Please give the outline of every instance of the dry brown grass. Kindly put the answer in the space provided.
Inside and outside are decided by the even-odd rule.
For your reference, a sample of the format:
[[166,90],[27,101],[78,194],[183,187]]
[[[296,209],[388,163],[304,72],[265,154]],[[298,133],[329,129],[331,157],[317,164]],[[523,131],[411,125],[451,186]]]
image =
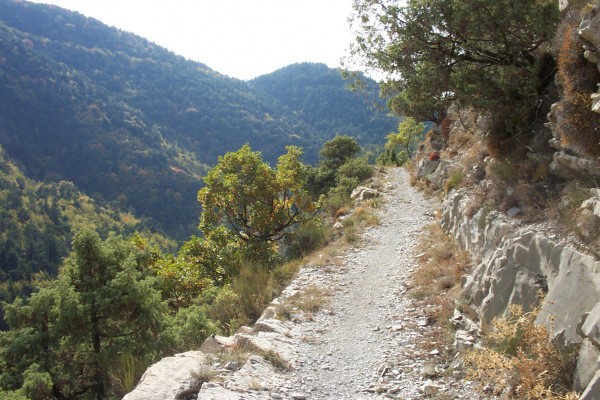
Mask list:
[[576,25],[567,25],[562,28],[562,39],[558,53],[557,62],[557,68],[558,80],[561,84],[562,90],[562,99],[554,112],[556,119],[556,130],[563,145],[581,155],[588,156],[600,156],[600,132],[597,128],[600,124],[600,115],[591,111],[592,102],[591,95],[596,89],[596,84],[600,77],[594,65],[586,61],[583,56],[584,51],[578,35]]
[[293,310],[299,310],[308,313],[314,313],[320,310],[328,304],[329,304],[329,297],[332,293],[328,290],[315,286],[309,286],[308,288],[291,296],[284,301],[283,307]]
[[471,262],[467,253],[458,250],[452,238],[443,232],[438,223],[428,226],[420,239],[419,248],[423,255],[419,259],[419,268],[412,277],[414,286],[411,291],[412,297],[421,303],[433,305],[430,319],[445,326],[453,313],[455,301],[458,297],[460,289],[460,277],[471,269]]
[[525,314],[520,306],[511,306],[508,316],[494,319],[490,332],[486,336],[486,348],[482,350],[473,350],[466,357],[470,377],[486,383],[496,383],[494,390],[496,394],[504,394],[504,398],[531,399],[577,399],[577,395],[571,391],[572,375],[576,354],[575,349],[561,349],[557,344],[550,342],[548,332],[544,326],[535,324],[537,310]]

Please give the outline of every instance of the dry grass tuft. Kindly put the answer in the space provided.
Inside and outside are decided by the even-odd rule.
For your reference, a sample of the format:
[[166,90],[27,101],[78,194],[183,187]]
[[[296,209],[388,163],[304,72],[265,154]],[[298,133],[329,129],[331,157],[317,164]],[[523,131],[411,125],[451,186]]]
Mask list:
[[576,395],[570,391],[576,353],[575,349],[561,349],[557,344],[550,342],[548,332],[544,326],[535,324],[537,310],[526,314],[520,306],[514,305],[510,307],[508,316],[494,319],[491,330],[486,337],[486,350],[474,350],[465,356],[467,364],[470,368],[469,376],[483,382],[496,382],[497,386],[494,389],[497,394],[503,393],[509,398],[546,399],[577,399]]
[[419,259],[420,266],[413,276],[414,286],[410,295],[415,299],[434,306],[430,318],[443,325],[449,320],[453,313],[455,300],[459,294],[461,277],[471,269],[471,262],[467,253],[458,250],[452,238],[444,232],[438,224],[431,224],[425,231],[420,239],[419,248],[423,255]]
[[277,353],[275,351],[269,350],[271,351],[261,352],[258,354],[273,366],[277,371],[282,372],[287,372],[292,369],[290,364]]
[[331,295],[330,291],[316,286],[309,286],[308,288],[289,297],[285,302],[285,306],[308,313],[314,313],[320,310],[329,303],[329,296]]
[[599,77],[598,72],[593,64],[586,61],[583,56],[584,50],[578,34],[576,25],[568,25],[563,28],[563,35],[557,58],[557,69],[558,79],[562,87],[562,100],[553,112],[556,119],[556,130],[563,145],[585,156],[600,156],[600,132],[597,128],[600,124],[600,115],[591,111],[592,102],[591,95],[595,90]]

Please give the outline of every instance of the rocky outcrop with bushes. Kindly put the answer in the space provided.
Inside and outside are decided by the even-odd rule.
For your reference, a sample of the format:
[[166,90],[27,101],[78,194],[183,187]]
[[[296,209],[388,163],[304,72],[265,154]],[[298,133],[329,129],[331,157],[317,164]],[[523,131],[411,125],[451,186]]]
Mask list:
[[470,275],[464,277],[462,296],[476,311],[482,327],[489,325],[494,318],[506,315],[513,304],[521,305],[530,310],[539,305],[538,323],[547,325],[552,338],[562,346],[585,344],[581,348],[575,382],[577,391],[584,391],[589,385],[590,395],[599,396],[597,387],[600,383],[600,291],[600,260],[566,242],[542,224],[524,224],[503,212],[480,210],[471,217],[465,216],[470,200],[466,189],[451,193],[443,205],[443,226],[456,240],[460,247],[477,255],[481,260]]
[[[577,358],[574,373],[574,389],[585,400],[600,398],[600,188],[600,95],[598,91],[600,77],[600,2],[560,0],[563,19],[556,40],[557,69],[555,83],[550,85],[545,101],[551,103],[545,127],[533,127],[527,153],[522,159],[494,158],[486,145],[486,118],[468,110],[449,110],[448,139],[440,161],[427,156],[432,147],[424,147],[415,173],[430,188],[445,192],[442,226],[455,239],[460,248],[470,251],[477,265],[470,274],[463,277],[459,309],[465,312],[464,305],[475,312],[479,327],[485,330],[496,318],[509,316],[512,304],[537,311],[536,323],[546,326],[551,339],[561,348],[576,349]],[[456,311],[461,319],[470,319]]]

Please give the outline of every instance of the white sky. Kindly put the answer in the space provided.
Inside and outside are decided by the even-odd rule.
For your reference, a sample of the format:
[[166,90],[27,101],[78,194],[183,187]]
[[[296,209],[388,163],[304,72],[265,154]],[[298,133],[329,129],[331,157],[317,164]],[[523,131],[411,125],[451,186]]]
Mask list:
[[290,64],[307,61],[324,63],[331,67],[337,67],[353,38],[347,20],[352,12],[351,0],[32,0],[39,3],[51,3],[97,19],[111,26],[140,35],[184,57],[200,62],[225,75],[245,80],[269,73]]

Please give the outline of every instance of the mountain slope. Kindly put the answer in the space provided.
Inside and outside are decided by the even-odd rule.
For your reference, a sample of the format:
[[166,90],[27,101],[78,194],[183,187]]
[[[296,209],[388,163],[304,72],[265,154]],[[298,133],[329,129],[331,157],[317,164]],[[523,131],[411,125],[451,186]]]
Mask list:
[[379,88],[376,82],[363,76],[366,89],[360,92],[353,92],[346,88],[347,83],[343,78],[340,70],[328,68],[325,64],[315,63],[298,63],[280,69],[272,73],[251,80],[250,84],[261,91],[266,95],[276,99],[295,114],[312,126],[319,132],[329,132],[334,135],[347,135],[354,136],[363,145],[384,143],[386,135],[397,129],[398,118],[390,115],[385,103],[379,97]]
[[[196,198],[202,177],[219,155],[239,149],[245,143],[262,152],[264,158],[273,164],[288,144],[304,147],[306,162],[315,163],[322,143],[339,133],[352,134],[363,129],[346,129],[348,123],[334,113],[363,114],[364,104],[342,110],[322,107],[314,98],[306,98],[307,107],[300,113],[278,99],[246,82],[224,76],[197,62],[187,60],[138,36],[109,27],[94,19],[53,6],[13,0],[0,0],[0,143],[29,177],[39,180],[70,181],[96,200],[109,202],[144,219],[146,225],[180,239],[195,233],[200,210]],[[344,84],[338,76],[338,87],[322,86],[318,102],[330,90],[328,103],[336,103]]]

